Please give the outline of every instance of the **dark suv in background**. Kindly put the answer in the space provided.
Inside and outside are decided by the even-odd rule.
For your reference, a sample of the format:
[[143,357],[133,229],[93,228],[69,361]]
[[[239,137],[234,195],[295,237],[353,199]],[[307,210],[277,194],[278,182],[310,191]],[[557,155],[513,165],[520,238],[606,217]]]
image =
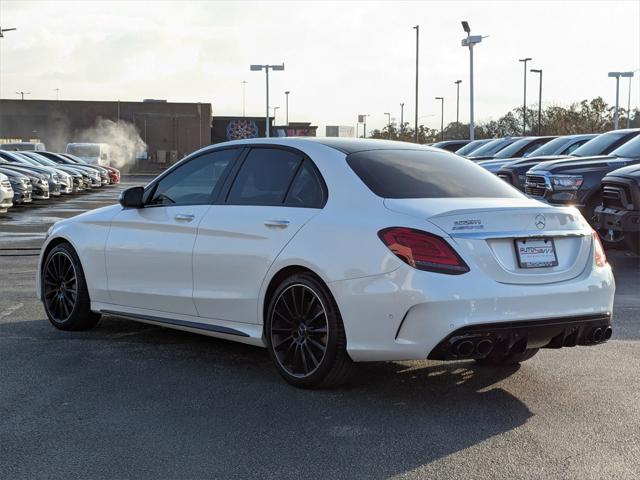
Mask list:
[[525,158],[513,161],[500,167],[497,171],[497,175],[523,192],[525,188],[525,177],[528,170],[542,161],[548,161],[563,158],[568,158],[575,151],[584,144],[597,136],[597,134],[582,134],[578,135],[572,135],[555,138],[541,146]]
[[603,179],[601,185],[601,192],[602,204],[596,207],[594,217],[594,225],[602,237],[608,242],[616,244],[623,244],[640,256],[640,164],[636,164],[617,169],[607,174]]
[[[635,134],[633,138],[607,155],[559,160],[540,163],[527,172],[525,190],[528,195],[539,198],[553,205],[574,205],[578,207],[588,221],[592,221],[595,209],[601,202],[601,180],[610,172],[624,166],[640,163],[640,129],[626,130]],[[581,147],[584,148],[590,143],[608,134],[604,134]]]

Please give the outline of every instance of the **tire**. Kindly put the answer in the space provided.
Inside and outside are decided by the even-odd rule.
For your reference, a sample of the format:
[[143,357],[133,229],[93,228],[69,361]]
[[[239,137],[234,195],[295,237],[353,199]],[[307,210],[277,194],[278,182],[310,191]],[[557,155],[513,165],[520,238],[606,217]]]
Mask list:
[[302,388],[327,388],[337,386],[347,381],[352,370],[353,363],[346,350],[346,338],[341,317],[336,303],[327,287],[312,274],[303,273],[293,275],[284,280],[276,289],[269,301],[265,327],[265,336],[270,356],[281,376],[290,384]]
[[481,359],[476,359],[477,362],[483,365],[500,365],[504,366],[515,365],[530,359],[538,353],[539,348],[531,348],[533,349],[528,349],[523,352],[510,353],[506,355],[500,356],[489,356],[485,358]]
[[74,249],[67,243],[61,243],[53,248],[47,255],[42,268],[42,298],[46,314],[50,322],[58,329],[70,331],[88,330],[96,326],[102,316],[90,310],[90,299],[81,263]]

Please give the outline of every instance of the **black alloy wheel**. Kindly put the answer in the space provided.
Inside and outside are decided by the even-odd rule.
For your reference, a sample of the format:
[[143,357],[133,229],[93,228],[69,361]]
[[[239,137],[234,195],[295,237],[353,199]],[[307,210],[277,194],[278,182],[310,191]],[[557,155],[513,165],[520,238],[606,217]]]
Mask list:
[[352,362],[346,351],[346,338],[339,311],[336,304],[327,287],[313,275],[305,273],[291,276],[282,282],[271,297],[267,313],[265,335],[271,356],[280,374],[290,383],[296,386],[309,388],[337,386],[349,378]]
[[64,330],[86,330],[96,325],[100,319],[100,314],[92,312],[90,308],[90,299],[82,267],[76,253],[69,243],[61,243],[53,248],[47,255],[43,263],[41,279],[42,285],[42,299],[48,319],[57,328]]
[[313,373],[318,367],[326,355],[328,340],[328,326],[326,309],[317,294],[308,286],[301,284],[294,284],[285,289],[276,300],[271,321],[271,336],[270,340],[276,357],[280,365],[292,375],[298,377],[304,377]]
[[77,288],[77,275],[72,260],[66,252],[62,251],[57,251],[48,257],[44,270],[43,283],[44,281],[44,300],[47,311],[52,319],[58,322],[63,322],[69,319],[75,307],[78,293]]

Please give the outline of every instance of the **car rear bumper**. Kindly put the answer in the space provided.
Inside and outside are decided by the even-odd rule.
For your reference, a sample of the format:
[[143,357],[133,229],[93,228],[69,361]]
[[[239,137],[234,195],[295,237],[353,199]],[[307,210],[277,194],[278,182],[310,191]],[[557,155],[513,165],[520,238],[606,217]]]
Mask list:
[[606,342],[612,336],[611,319],[610,314],[575,317],[475,325],[464,327],[453,332],[444,339],[429,353],[428,358],[435,360],[455,360],[475,358],[483,358],[492,353],[505,354],[516,351],[523,352],[528,349],[539,348],[554,348],[571,347],[579,345],[586,346],[595,345]]
[[353,361],[378,361],[426,359],[437,346],[455,332],[467,327],[500,324],[510,325],[535,319],[543,321],[567,318],[586,318],[595,315],[608,319],[613,307],[615,284],[609,265],[601,268],[589,265],[576,278],[555,283],[526,285],[498,283],[476,269],[463,275],[453,276],[419,271],[405,265],[387,274],[328,283],[340,309],[347,337],[347,349]]

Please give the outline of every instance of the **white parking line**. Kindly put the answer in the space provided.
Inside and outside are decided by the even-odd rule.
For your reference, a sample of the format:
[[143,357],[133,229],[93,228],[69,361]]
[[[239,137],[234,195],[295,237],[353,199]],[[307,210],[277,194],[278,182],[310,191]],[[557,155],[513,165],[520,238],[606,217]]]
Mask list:
[[24,304],[23,303],[19,303],[8,307],[4,311],[0,312],[0,318],[3,318],[10,315],[24,306]]

